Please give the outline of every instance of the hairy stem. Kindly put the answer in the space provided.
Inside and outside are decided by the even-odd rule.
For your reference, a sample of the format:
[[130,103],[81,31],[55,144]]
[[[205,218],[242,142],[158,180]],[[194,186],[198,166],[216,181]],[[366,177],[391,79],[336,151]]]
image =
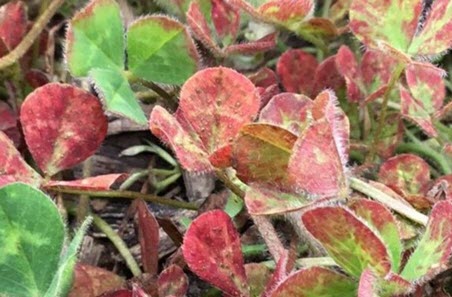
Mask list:
[[100,231],[102,231],[113,244],[124,259],[128,267],[134,276],[136,277],[142,274],[138,264],[133,257],[130,251],[122,239],[108,224],[108,223],[96,215],[92,215],[94,224]]
[[228,176],[225,171],[221,170],[216,170],[216,175],[218,178],[218,179],[222,181],[226,187],[230,190],[237,196],[243,200],[244,200],[245,194],[245,193],[241,188],[231,181],[231,180]]
[[53,16],[61,5],[63,4],[64,0],[53,0],[47,8],[38,18],[35,22],[32,28],[23,39],[16,48],[15,48],[5,56],[0,59],[0,69],[3,69],[16,63],[29,49],[45,27],[49,21]]
[[277,262],[284,251],[284,247],[280,240],[274,227],[269,218],[265,216],[251,216],[254,222],[266,244],[275,262]]
[[164,205],[171,206],[177,208],[193,210],[197,210],[199,208],[197,206],[191,203],[180,201],[163,198],[155,195],[149,194],[143,194],[138,192],[128,191],[105,190],[103,191],[95,191],[79,189],[75,189],[70,187],[60,186],[45,187],[46,190],[58,193],[62,193],[80,195],[87,195],[91,197],[109,198],[128,199],[142,199],[146,201]]
[[377,146],[384,128],[385,124],[389,100],[391,92],[401,76],[405,68],[405,63],[399,63],[394,70],[389,81],[388,86],[385,92],[384,91],[383,99],[379,121],[376,132],[375,132],[372,146],[370,152],[368,156],[368,161],[372,161],[376,154],[377,150]]
[[411,220],[424,226],[427,226],[428,217],[409,206],[408,206],[400,201],[393,198],[380,190],[361,180],[357,178],[350,178],[350,184],[351,188],[366,195],[379,202],[385,205],[389,208]]

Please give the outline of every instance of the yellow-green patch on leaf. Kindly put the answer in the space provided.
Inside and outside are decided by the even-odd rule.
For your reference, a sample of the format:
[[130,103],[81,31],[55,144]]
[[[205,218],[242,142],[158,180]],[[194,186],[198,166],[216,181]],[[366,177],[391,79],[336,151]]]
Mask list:
[[357,290],[357,286],[355,281],[340,273],[321,267],[312,267],[310,268],[302,269],[291,275],[285,280],[272,292],[271,297],[291,297],[295,296],[306,297],[352,297],[356,296]]
[[27,97],[21,107],[20,117],[26,142],[31,153],[38,166],[48,175],[52,176],[60,171],[71,167],[83,161],[92,155],[99,147],[107,134],[107,119],[104,113],[100,102],[95,96],[84,90],[66,84],[50,83],[33,91]]
[[330,256],[346,271],[353,276],[359,277],[364,270],[369,267],[379,276],[383,277],[391,270],[391,258],[385,245],[378,235],[361,220],[346,209],[341,207],[319,207],[314,209],[309,210],[302,215],[302,221],[306,228],[322,245],[327,251]]

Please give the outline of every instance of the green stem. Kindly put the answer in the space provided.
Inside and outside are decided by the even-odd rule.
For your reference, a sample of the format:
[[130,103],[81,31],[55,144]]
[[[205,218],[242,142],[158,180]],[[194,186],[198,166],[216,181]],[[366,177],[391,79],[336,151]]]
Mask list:
[[216,174],[219,180],[221,180],[228,189],[230,190],[237,196],[243,200],[244,200],[245,194],[245,193],[240,187],[233,183],[225,172],[221,170],[215,170]]
[[35,22],[32,28],[17,46],[10,52],[7,55],[0,58],[0,69],[3,69],[16,63],[29,49],[45,27],[49,21],[53,16],[61,5],[63,4],[64,0],[53,0],[45,11],[38,18]]
[[452,173],[452,169],[447,160],[442,154],[438,152],[431,148],[428,144],[418,143],[402,143],[397,147],[396,152],[399,153],[403,153],[412,152],[433,161],[439,168],[441,172],[445,175]]
[[[401,109],[401,105],[399,103],[393,102],[388,102],[387,104],[388,108],[389,108],[400,111]],[[383,100],[379,99],[378,99],[374,101],[376,102],[375,103],[379,104],[383,104]]]
[[248,257],[257,256],[261,255],[267,252],[268,250],[267,246],[264,244],[256,244],[252,245],[242,245],[242,252],[244,256],[244,257]]
[[318,60],[322,60],[323,58],[328,56],[329,52],[328,46],[326,46],[324,42],[321,40],[312,35],[301,30],[302,31],[296,32],[298,36],[313,44],[314,46],[320,50],[317,54],[317,58]]
[[[296,267],[301,268],[301,267],[306,268],[316,266],[338,266],[337,264],[332,258],[328,257],[314,257],[310,258],[301,258],[296,260]],[[271,269],[275,269],[275,262],[271,260],[269,261],[261,262]]]
[[325,0],[323,4],[322,15],[323,18],[328,18],[329,12],[332,2],[332,0]]
[[149,170],[142,170],[144,171],[137,172],[130,174],[128,178],[120,185],[119,190],[124,191],[128,189],[136,182],[142,178],[148,176],[149,174]]
[[140,79],[139,82],[146,87],[150,89],[156,93],[161,97],[169,101],[169,102],[173,102],[174,101],[174,97],[165,90],[158,85],[152,82]]
[[120,236],[109,226],[107,222],[106,222],[97,215],[92,215],[94,224],[100,231],[102,231],[113,244],[124,259],[128,267],[132,273],[135,277],[140,276],[142,273],[137,262],[136,262],[127,246]]
[[332,258],[328,257],[315,257],[311,258],[301,258],[296,261],[296,266],[299,268],[303,267],[304,268],[315,266],[338,266],[334,260]]
[[139,91],[135,93],[136,98],[146,103],[154,103],[159,96],[154,91],[150,90],[148,91]]
[[79,189],[75,189],[70,187],[60,186],[52,186],[50,187],[46,187],[45,189],[53,192],[71,194],[80,195],[84,194],[93,197],[111,198],[128,199],[142,199],[146,201],[164,205],[171,206],[177,208],[192,210],[196,210],[199,208],[197,206],[191,203],[163,198],[155,195],[149,194],[143,194],[138,192],[128,191],[117,191],[113,190],[95,191]]
[[180,171],[178,167],[175,168],[170,170],[164,169],[155,168],[149,169],[149,173],[151,173],[158,176],[169,176],[180,173]]
[[405,204],[400,201],[393,198],[380,190],[361,180],[353,177],[349,179],[351,188],[366,195],[383,204],[387,206],[387,207],[421,225],[425,226],[427,225],[428,217],[409,206]]
[[163,180],[156,183],[155,186],[157,193],[161,192],[162,191],[179,179],[181,177],[181,173],[176,173]]
[[378,126],[375,134],[374,135],[373,144],[371,148],[370,152],[368,156],[368,161],[372,161],[374,158],[377,151],[378,143],[380,139],[385,124],[388,106],[390,95],[395,85],[399,79],[403,72],[405,68],[405,63],[399,63],[392,74],[386,90],[383,96],[383,100],[381,108],[381,112]]
[[173,156],[172,156],[166,151],[160,147],[152,143],[153,142],[145,141],[148,143],[149,147],[148,151],[156,154],[168,163],[174,167],[178,167],[179,166],[177,161],[175,160]]
[[438,130],[446,135],[448,135],[451,137],[447,139],[450,140],[450,138],[452,138],[451,134],[452,128],[452,127],[444,125],[444,124],[439,121],[435,121],[435,126]]

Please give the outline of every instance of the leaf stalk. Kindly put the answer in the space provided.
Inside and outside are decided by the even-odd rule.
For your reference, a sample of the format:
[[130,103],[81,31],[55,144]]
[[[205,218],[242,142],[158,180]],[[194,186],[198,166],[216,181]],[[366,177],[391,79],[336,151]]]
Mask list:
[[46,187],[46,190],[54,192],[61,193],[80,195],[86,195],[92,197],[107,198],[130,199],[142,199],[146,201],[155,203],[163,205],[171,206],[177,208],[192,210],[196,210],[199,208],[192,203],[174,200],[163,198],[155,195],[149,194],[143,194],[138,192],[128,191],[107,190],[101,191],[96,191],[80,189],[75,189],[70,187],[60,186],[53,186],[49,187]]
[[382,191],[361,180],[353,177],[349,179],[351,188],[366,195],[379,202],[385,205],[389,208],[402,215],[421,225],[426,226],[428,221],[428,217],[409,206],[405,204],[400,201],[393,198]]

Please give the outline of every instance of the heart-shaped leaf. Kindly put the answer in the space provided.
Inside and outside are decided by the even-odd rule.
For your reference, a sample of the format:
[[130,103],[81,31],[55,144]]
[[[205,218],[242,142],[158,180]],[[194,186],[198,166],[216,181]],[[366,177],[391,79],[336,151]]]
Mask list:
[[428,12],[426,20],[422,27],[421,31],[416,34],[413,39],[409,49],[408,48],[408,53],[415,55],[429,56],[433,56],[443,52],[450,48],[452,44],[452,5],[451,1],[445,0],[434,0]]
[[266,124],[249,124],[243,126],[234,144],[233,155],[233,165],[237,172],[237,176],[245,183],[255,182],[264,185],[271,185],[281,188],[289,187],[287,171],[288,164],[293,147],[297,139],[295,135],[285,129]]
[[254,119],[260,106],[260,98],[256,88],[249,79],[229,68],[218,67],[203,70],[194,75],[183,85],[178,109],[174,117],[168,114],[164,109],[156,107],[151,114],[150,127],[152,132],[166,142],[170,144],[185,169],[199,172],[212,170],[211,161],[213,166],[229,166],[232,150],[232,143],[241,127]]
[[391,258],[388,253],[387,248],[378,235],[361,220],[344,208],[340,207],[321,207],[306,211],[302,216],[302,221],[307,230],[319,241],[333,259],[337,263],[346,271],[353,276],[359,277],[364,270],[369,267],[379,276],[384,276],[391,270]]
[[203,214],[193,221],[190,226],[185,235],[182,249],[185,260],[192,271],[202,278],[220,289],[227,294],[234,296],[249,296],[249,292],[242,254],[240,241],[238,232],[236,231],[232,221],[226,213],[220,210],[215,210]]
[[164,16],[148,16],[137,20],[129,26],[127,36],[128,65],[131,72],[138,77],[151,81],[169,84],[180,84],[186,81],[197,70],[198,66],[199,57],[194,43],[185,27],[180,22]]
[[0,131],[0,164],[2,164],[0,167],[0,186],[11,182],[18,181],[26,183],[31,185],[38,186],[42,183],[42,177],[25,162],[20,154],[15,147],[13,143],[4,133]]
[[355,282],[351,279],[340,273],[321,267],[309,267],[311,268],[302,269],[291,275],[281,283],[277,287],[270,296],[275,297],[311,296],[322,297],[349,297],[356,296],[357,287]]
[[322,197],[346,197],[348,190],[346,172],[346,164],[348,157],[348,149],[349,127],[348,119],[343,112],[337,105],[335,95],[330,91],[324,91],[318,95],[314,103],[313,109],[312,113],[315,121],[307,128],[304,131],[295,144],[293,149],[293,153],[289,162],[289,172],[290,178],[294,185],[301,191],[311,195]]
[[26,142],[31,153],[38,165],[47,175],[51,176],[64,169],[69,168],[85,160],[95,152],[105,138],[107,130],[107,121],[99,101],[96,97],[85,91],[66,84],[51,83],[37,89],[28,95],[21,108],[21,113],[20,117]]
[[68,181],[49,181],[45,183],[44,188],[61,187],[66,187],[76,190],[103,191],[111,189],[111,186],[116,183],[123,182],[127,178],[128,174],[106,174],[108,175],[103,175],[92,177],[90,177],[78,180]]
[[259,118],[259,122],[263,123],[267,123],[281,127],[290,131],[296,135],[299,136],[302,132],[310,123],[309,117],[313,103],[311,99],[305,96],[291,93],[282,93],[273,97],[265,107],[261,111]]
[[376,229],[386,245],[391,258],[392,268],[393,272],[399,272],[403,248],[400,238],[396,219],[386,207],[377,202],[365,199],[360,199],[353,202],[350,207],[354,212],[372,227]]
[[95,84],[96,89],[100,95],[107,111],[124,116],[136,122],[137,123],[145,125],[147,123],[147,119],[134,94],[126,78],[117,70],[105,69],[92,69],[89,73]]
[[402,277],[413,282],[426,281],[430,279],[438,273],[447,268],[449,259],[452,252],[452,201],[441,201],[435,204],[430,215],[426,231],[421,240],[417,245],[416,249],[410,257],[401,274]]
[[183,271],[179,266],[175,265],[171,265],[163,271],[160,275],[158,279],[158,292],[160,297],[184,297],[188,288],[188,281],[187,277]]
[[383,96],[383,95],[386,90],[386,84],[390,81],[391,71],[396,65],[396,60],[391,56],[375,50],[367,49],[359,64],[354,54],[347,45],[342,45],[338,52],[335,59],[337,68],[341,74],[345,79],[347,87],[347,99],[352,102],[359,102],[364,100],[368,102]]
[[282,54],[279,59],[276,68],[278,74],[281,80],[281,82],[287,92],[297,93],[311,96],[314,83],[314,76],[312,75],[316,70],[318,66],[317,59],[312,55],[300,49],[291,49]]
[[334,55],[327,58],[321,62],[316,70],[314,77],[313,96],[318,94],[325,89],[331,89],[338,93],[344,88],[345,82],[342,76],[338,71],[335,60],[335,55]]
[[56,206],[45,194],[25,184],[15,183],[0,188],[0,223],[1,227],[0,246],[0,269],[2,277],[0,279],[0,295],[21,297],[44,296],[48,289],[57,270],[64,239],[64,225]]
[[[87,6],[75,15],[69,24],[67,35],[66,56],[68,65],[71,72],[74,76],[87,76],[89,71],[94,68],[104,68],[120,71],[124,69],[124,61],[125,57],[123,24],[121,19],[119,5],[113,0],[91,0]],[[99,34],[99,30],[102,30],[102,34]]]
[[190,78],[183,86],[180,93],[179,110],[178,110],[200,138],[209,155],[213,153],[217,150],[231,145],[234,139],[243,125],[253,120],[257,115],[260,105],[260,99],[257,90],[251,81],[241,74],[231,69],[222,67],[210,68],[200,71]]
[[401,52],[407,52],[418,25],[419,18],[422,11],[422,0],[408,0],[384,1],[374,0],[370,1],[358,0],[354,0],[351,5],[350,10],[350,28],[356,37],[368,47],[378,49],[383,43],[392,47]]
[[443,78],[445,74],[444,70],[433,66],[432,64],[424,63],[410,63],[407,67],[405,72],[408,86],[411,94],[414,98],[419,100],[422,104],[424,109],[428,114],[432,114],[440,110],[443,104],[445,97],[445,86]]
[[428,164],[421,158],[412,154],[402,154],[391,158],[384,162],[380,168],[378,175],[379,181],[388,186],[401,195],[408,201],[414,206],[418,208],[430,208],[430,203],[424,196],[423,190],[430,182],[430,169]]
[[[452,26],[452,3],[447,0],[438,0],[434,2],[426,15],[426,20],[421,20],[423,5],[423,1],[415,0],[380,1],[376,0],[370,1],[356,0],[352,2],[350,10],[350,27],[355,36],[367,46],[376,49],[380,48],[387,49],[391,52],[394,49],[399,52],[408,54],[412,56],[432,56],[440,54],[449,48],[452,43],[452,33],[450,33]],[[425,24],[421,27],[417,24],[421,21]]]

